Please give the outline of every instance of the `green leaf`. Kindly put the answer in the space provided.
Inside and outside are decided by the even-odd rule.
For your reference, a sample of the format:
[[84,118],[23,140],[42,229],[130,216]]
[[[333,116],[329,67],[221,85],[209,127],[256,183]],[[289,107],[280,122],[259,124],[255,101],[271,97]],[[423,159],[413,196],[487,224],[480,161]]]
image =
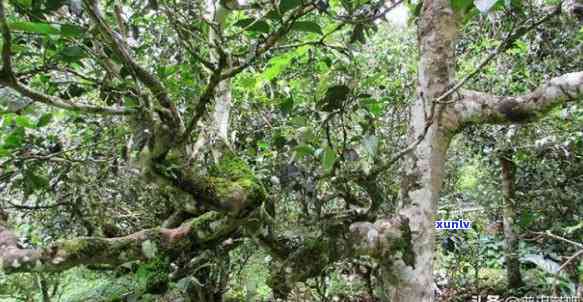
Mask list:
[[5,139],[3,148],[8,149],[13,149],[18,148],[23,144],[25,137],[25,130],[23,127],[19,127],[15,129],[5,138]]
[[326,147],[322,155],[322,164],[325,172],[327,173],[331,172],[337,157],[336,151],[329,147]]
[[349,0],[340,0],[343,7],[345,9],[346,9],[351,15],[354,10],[354,6],[353,1]]
[[51,113],[47,113],[43,115],[42,115],[37,122],[37,123],[36,127],[41,128],[47,126],[52,120],[53,116]]
[[306,21],[302,22],[298,22],[294,23],[291,29],[296,31],[303,32],[308,32],[320,34],[323,34],[322,27],[321,29],[320,25],[314,22]]
[[65,24],[61,26],[61,34],[64,36],[70,37],[81,36],[85,31],[80,27],[75,25]]
[[311,156],[313,155],[315,151],[313,147],[311,145],[305,144],[301,144],[303,145],[299,145],[294,148],[294,152],[295,152],[297,156],[302,158],[307,156]]
[[524,229],[528,228],[535,219],[534,215],[529,211],[524,211],[520,217],[518,223],[521,227],[526,228]]
[[18,21],[7,24],[11,30],[46,35],[52,35],[75,36],[79,36],[84,32],[80,27],[73,25],[65,24],[65,25],[45,23],[35,22]]
[[14,22],[7,24],[11,30],[28,32],[29,33],[33,33],[49,35],[50,34],[56,35],[60,34],[60,26],[58,25],[45,23],[41,23],[29,22],[20,21],[18,22]]
[[309,142],[314,140],[315,138],[315,134],[312,128],[310,127],[301,127],[296,129],[296,136],[299,141],[304,142]]
[[65,5],[66,0],[46,0],[45,5],[46,9],[49,11],[54,11],[60,8],[64,5]]
[[261,141],[257,143],[257,145],[261,151],[265,151],[269,150],[270,146],[269,142]]
[[285,54],[280,56],[274,57],[268,62],[269,67],[264,71],[263,76],[265,80],[270,81],[280,75],[289,65],[292,59],[292,56],[288,54]]
[[17,2],[21,5],[25,7],[30,7],[32,4],[32,0],[17,0]]
[[279,9],[281,13],[284,13],[297,7],[301,5],[303,1],[301,0],[281,0],[279,5]]
[[251,90],[254,89],[257,83],[257,79],[256,77],[251,75],[246,75],[248,76],[240,76],[238,80],[239,85],[243,88],[247,90]]
[[279,109],[285,114],[290,114],[292,111],[294,107],[294,99],[290,97],[283,99],[279,104]]
[[357,42],[357,41],[363,44],[367,43],[366,42],[365,31],[365,26],[362,24],[356,24],[351,34],[350,41],[351,44]]
[[124,106],[127,108],[137,108],[139,105],[139,101],[135,98],[126,96],[125,98],[124,96]]
[[423,4],[423,1],[414,2],[412,1],[407,1],[406,4],[409,11],[412,17],[416,18],[420,16],[421,9]]
[[473,4],[472,0],[451,0],[451,4],[453,9],[456,11],[464,12],[468,10]]
[[384,105],[373,99],[366,99],[361,102],[361,106],[362,106],[370,113],[375,116],[379,116],[383,113],[384,109]]
[[324,99],[319,103],[319,108],[323,111],[330,112],[335,110],[341,108],[343,104],[348,98],[350,90],[347,86],[343,85],[336,85],[328,88]]
[[20,115],[16,117],[14,121],[17,126],[25,128],[34,128],[34,126],[30,119],[26,116]]
[[270,10],[265,16],[265,18],[272,20],[273,20],[277,21],[282,20],[282,15],[278,12],[275,10]]
[[277,148],[283,148],[287,142],[287,138],[285,136],[280,133],[276,133],[273,138],[273,145]]
[[10,153],[10,151],[5,149],[1,146],[0,147],[0,157],[8,156]]
[[70,47],[65,47],[61,52],[65,57],[72,58],[79,58],[83,55],[83,51],[80,47],[76,46],[68,46]]
[[244,28],[249,31],[267,33],[271,32],[270,31],[270,27],[268,23],[262,20],[258,20],[257,22],[255,18],[249,18],[245,19],[242,19],[236,22],[234,25],[239,27]]
[[45,189],[49,187],[49,180],[47,177],[38,175],[34,173],[28,173],[27,178],[28,182],[31,187],[32,191],[40,190],[41,189]]

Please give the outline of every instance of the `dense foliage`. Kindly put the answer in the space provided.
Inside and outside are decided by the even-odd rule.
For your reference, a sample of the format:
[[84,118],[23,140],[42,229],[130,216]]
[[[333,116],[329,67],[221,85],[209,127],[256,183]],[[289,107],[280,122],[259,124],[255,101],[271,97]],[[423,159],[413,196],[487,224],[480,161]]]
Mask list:
[[[0,274],[0,301],[260,301],[278,298],[294,301],[386,301],[385,283],[392,278],[382,267],[392,262],[415,263],[409,226],[395,215],[403,204],[402,158],[416,147],[408,137],[413,123],[409,109],[418,98],[418,64],[423,58],[414,28],[422,17],[423,2],[349,1],[251,1],[242,8],[239,1],[216,1],[226,15],[220,17],[212,1],[2,0],[2,68],[0,75],[0,244],[7,228],[17,235],[19,248],[46,248],[62,258],[50,258],[42,270],[24,273],[27,263]],[[557,106],[535,123],[464,127],[452,142],[435,219],[468,219],[474,222],[470,230],[436,231],[435,292],[442,301],[468,301],[475,295],[529,296],[552,295],[574,296],[583,292],[583,204],[581,200],[583,161],[583,109],[576,101]],[[559,3],[451,0],[460,23],[456,48],[458,81],[471,74],[463,87],[504,95],[519,95],[536,89],[541,83],[566,73],[583,70],[583,28],[578,20],[554,9]],[[524,282],[520,288],[509,286],[505,272],[504,233],[499,225],[505,216],[501,157],[514,164],[514,230],[520,241],[517,249]],[[400,231],[387,241],[364,247],[354,229],[385,217]],[[228,136],[221,136],[221,120],[214,113],[225,100],[229,103]],[[402,22],[388,12],[408,6],[407,22]],[[581,100],[579,89],[573,100]]]

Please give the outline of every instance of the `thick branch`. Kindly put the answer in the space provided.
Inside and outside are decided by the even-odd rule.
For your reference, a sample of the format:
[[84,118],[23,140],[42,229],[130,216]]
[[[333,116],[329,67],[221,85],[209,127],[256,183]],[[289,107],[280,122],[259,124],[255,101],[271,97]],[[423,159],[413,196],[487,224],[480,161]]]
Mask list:
[[518,96],[497,96],[475,91],[461,90],[461,100],[453,105],[460,125],[491,123],[493,124],[516,123],[528,122],[539,118],[556,106],[565,102],[574,101],[583,97],[583,72],[573,72],[552,79],[535,90],[524,95]]
[[161,253],[165,254],[182,251],[194,246],[203,248],[208,244],[225,238],[239,227],[242,221],[227,217],[216,212],[209,212],[173,229],[155,228],[144,230],[124,237],[110,238],[85,237],[59,241],[45,248],[33,249],[24,249],[19,247],[16,237],[9,229],[0,224],[0,268],[4,273],[62,271],[78,265],[94,265],[99,264],[118,265],[126,262],[156,257]]
[[414,266],[415,261],[415,257],[412,249],[411,232],[408,219],[403,216],[398,216],[378,220],[374,223],[363,222],[357,223],[353,223],[350,227],[350,231],[353,241],[353,248],[357,255],[366,255],[387,261],[389,259],[399,257],[408,265]]

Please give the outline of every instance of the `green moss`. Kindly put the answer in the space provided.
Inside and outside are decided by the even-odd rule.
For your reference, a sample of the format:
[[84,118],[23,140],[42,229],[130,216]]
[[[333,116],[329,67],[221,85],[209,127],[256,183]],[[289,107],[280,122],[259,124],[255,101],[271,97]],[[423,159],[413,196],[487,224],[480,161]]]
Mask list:
[[236,209],[256,206],[263,202],[266,198],[266,194],[264,189],[258,182],[253,172],[244,161],[232,154],[228,153],[222,159],[219,163],[211,168],[210,173],[209,181],[216,194],[219,199],[228,202],[223,208]]
[[195,232],[198,241],[208,241],[212,240],[223,233],[216,229],[217,228],[215,224],[220,221],[226,217],[222,214],[214,211],[210,211],[198,217],[191,222],[191,227]]
[[249,167],[243,160],[231,153],[225,154],[220,161],[210,169],[210,174],[213,176],[225,178],[232,180],[246,179],[255,180],[254,174]]
[[92,250],[88,241],[83,239],[76,239],[74,240],[64,240],[59,242],[58,244],[60,249],[66,253],[68,255],[78,255],[85,254],[85,252]]
[[170,267],[168,258],[155,258],[141,265],[136,273],[136,276],[140,285],[143,289],[145,293],[152,293],[157,294],[162,293],[166,291],[168,287],[168,281],[169,283],[168,275],[170,271]]
[[223,178],[219,177],[209,177],[209,182],[214,189],[217,196],[222,197],[229,196],[232,192],[234,190],[233,186],[237,184],[236,182]]
[[213,211],[210,211],[192,220],[191,225],[192,229],[195,229],[208,228],[209,224],[214,221],[220,219],[223,215],[217,212]]
[[322,238],[311,238],[305,240],[305,248],[311,251],[321,251],[325,248],[326,244],[326,241],[321,239]]

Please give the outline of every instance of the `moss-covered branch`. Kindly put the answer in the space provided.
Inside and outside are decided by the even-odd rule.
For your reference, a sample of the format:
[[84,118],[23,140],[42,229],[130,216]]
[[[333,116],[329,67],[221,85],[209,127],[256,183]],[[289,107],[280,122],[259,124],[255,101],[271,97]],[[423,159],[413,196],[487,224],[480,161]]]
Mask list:
[[127,236],[114,238],[83,237],[58,241],[46,248],[20,248],[16,237],[5,225],[0,225],[0,267],[4,273],[62,271],[78,265],[93,265],[100,264],[117,265],[131,261],[148,259],[186,250],[194,247],[202,249],[219,241],[226,238],[236,230],[242,222],[238,220],[216,212],[208,212],[173,229],[157,228],[147,229]]
[[158,178],[178,189],[191,195],[194,201],[208,209],[229,213],[238,217],[242,217],[251,212],[267,200],[267,196],[262,185],[256,178],[254,174],[245,162],[230,152],[226,152],[215,166],[211,167],[209,175],[199,175],[187,170],[167,159],[152,159],[148,161],[148,171]]

